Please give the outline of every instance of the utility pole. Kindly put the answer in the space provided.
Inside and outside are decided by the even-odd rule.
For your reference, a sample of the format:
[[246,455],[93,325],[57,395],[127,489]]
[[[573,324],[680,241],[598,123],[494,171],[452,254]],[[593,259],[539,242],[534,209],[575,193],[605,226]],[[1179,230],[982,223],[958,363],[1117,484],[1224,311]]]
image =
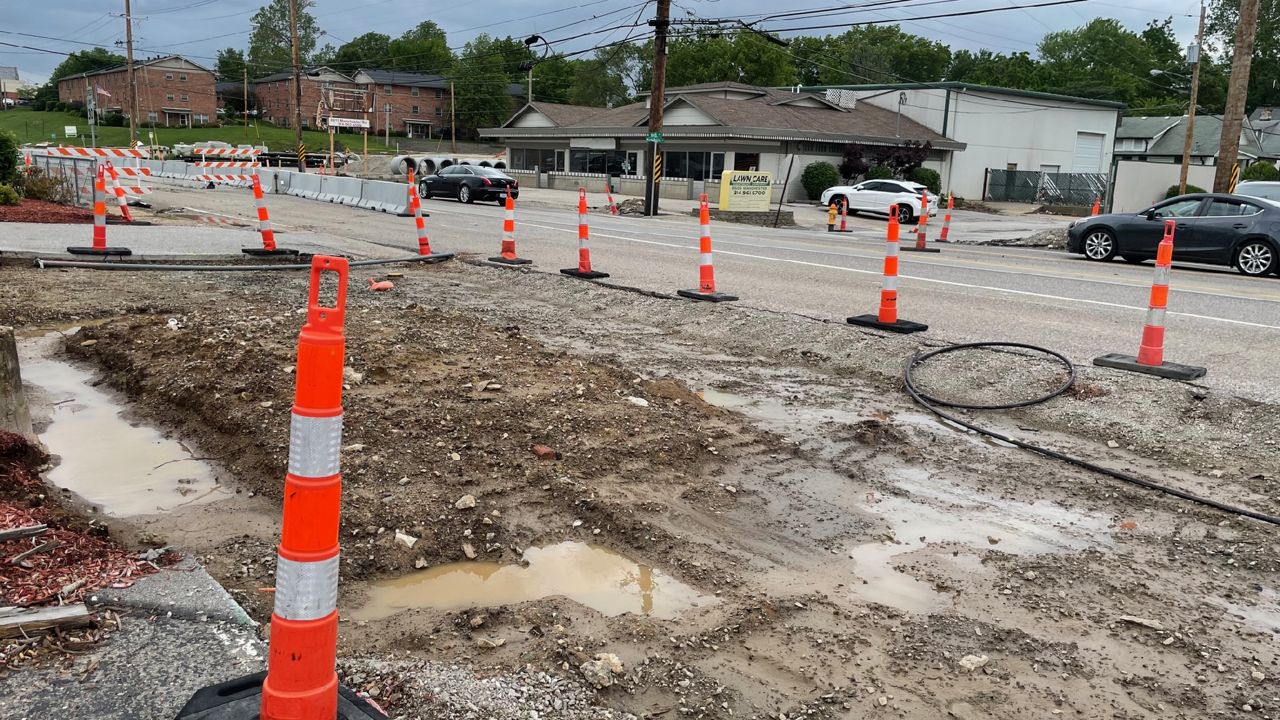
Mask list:
[[533,93],[533,72],[534,64],[529,62],[527,85],[527,103],[532,103],[534,98]]
[[1226,192],[1230,184],[1233,167],[1237,160],[1253,54],[1257,30],[1259,0],[1241,0],[1226,107],[1224,115],[1213,190],[1217,192]]
[[390,146],[389,138],[390,126],[390,114],[392,107],[390,103],[384,103],[384,128],[385,136],[384,145]]
[[248,129],[249,125],[248,120],[249,115],[248,94],[247,63],[243,69],[243,109],[242,107],[244,122],[244,135],[247,140],[248,137]]
[[1179,195],[1185,194],[1188,178],[1190,158],[1192,147],[1194,126],[1196,118],[1205,18],[1206,11],[1205,6],[1201,3],[1200,12],[1199,26],[1195,44],[1195,54],[1191,82],[1187,129],[1185,138],[1180,172],[1179,189]]
[[138,107],[134,66],[131,4],[131,0],[124,0],[124,16],[126,27],[127,75],[127,98],[129,105],[129,119],[130,147],[135,147],[137,142],[137,123]]
[[292,61],[292,68],[294,87],[294,117],[295,139],[298,158],[298,172],[306,172],[305,153],[301,123],[302,115],[302,99],[301,72],[299,54],[298,27],[298,0],[289,0],[290,14],[290,26]]
[[450,86],[450,114],[451,136],[451,153],[457,153],[456,130],[456,112],[455,89],[454,83],[451,79]]
[[666,64],[667,54],[667,34],[670,23],[671,0],[657,0],[657,13],[655,19],[649,23],[655,28],[655,48],[652,83],[650,101],[647,144],[649,161],[645,194],[645,216],[653,216],[658,214],[661,165],[661,147],[663,123],[663,107],[665,103]]

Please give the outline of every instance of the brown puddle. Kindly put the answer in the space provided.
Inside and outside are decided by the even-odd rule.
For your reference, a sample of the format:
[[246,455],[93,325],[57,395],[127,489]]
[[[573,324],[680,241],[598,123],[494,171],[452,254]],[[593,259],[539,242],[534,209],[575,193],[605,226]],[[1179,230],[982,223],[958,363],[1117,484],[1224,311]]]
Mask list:
[[688,609],[716,604],[718,600],[700,593],[659,570],[639,564],[609,550],[576,542],[565,542],[542,548],[529,548],[523,555],[524,566],[477,562],[452,563],[371,585],[366,605],[344,615],[358,621],[385,619],[410,608],[460,609],[469,607],[506,605],[561,595],[610,617],[631,613],[670,620]]
[[48,482],[73,492],[108,515],[120,517],[150,514],[229,497],[230,493],[219,486],[210,465],[193,457],[185,447],[148,426],[134,426],[121,417],[122,407],[113,396],[94,387],[92,374],[51,356],[59,338],[57,334],[20,343],[21,371],[24,383],[38,387],[51,407],[50,423],[38,437],[59,461],[47,475]]

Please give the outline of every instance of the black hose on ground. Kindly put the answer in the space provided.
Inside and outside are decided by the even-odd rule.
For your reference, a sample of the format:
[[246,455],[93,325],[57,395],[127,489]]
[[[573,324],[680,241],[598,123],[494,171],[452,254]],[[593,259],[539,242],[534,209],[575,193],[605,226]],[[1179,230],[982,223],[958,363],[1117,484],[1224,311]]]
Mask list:
[[[217,265],[178,265],[151,263],[120,263],[76,261],[36,258],[35,263],[38,268],[69,268],[103,270],[138,271],[228,272],[287,271],[312,269],[310,264]],[[454,257],[454,253],[439,253],[431,255],[414,255],[397,258],[355,261],[349,262],[349,267],[367,267],[399,263],[412,263],[417,262],[434,263],[446,261]]]
[[[969,430],[1035,453],[1061,461],[1129,483],[1233,514],[1280,526],[1280,517],[1231,505],[1133,475],[1101,466],[1094,463],[1025,442],[963,420],[940,409],[944,407],[974,410],[1006,410],[1036,405],[1057,397],[1068,391],[1075,382],[1076,372],[1070,360],[1060,353],[1030,344],[1002,342],[980,342],[954,345],[926,352],[918,352],[909,359],[904,372],[904,385],[909,395],[920,405],[946,421]],[[1013,403],[984,405],[968,404],[945,400],[921,391],[915,384],[913,373],[920,364],[939,355],[975,348],[1007,348],[1028,350],[1054,357],[1066,368],[1069,377],[1065,383],[1048,394],[1028,400]]]

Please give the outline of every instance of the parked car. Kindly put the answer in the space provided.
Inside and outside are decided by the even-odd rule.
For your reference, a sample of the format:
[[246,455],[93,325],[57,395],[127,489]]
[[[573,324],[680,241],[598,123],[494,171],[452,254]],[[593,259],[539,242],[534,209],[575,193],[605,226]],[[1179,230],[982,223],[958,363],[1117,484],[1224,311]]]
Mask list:
[[464,203],[471,203],[477,200],[495,200],[500,203],[505,203],[508,191],[513,199],[519,199],[518,181],[495,168],[470,165],[451,165],[423,178],[418,184],[419,197],[428,198],[436,196],[452,197]]
[[1246,181],[1238,184],[1235,191],[1235,194],[1268,200],[1273,202],[1280,203],[1280,182],[1268,181]]
[[1280,262],[1280,206],[1254,197],[1223,194],[1190,194],[1169,199],[1138,213],[1117,213],[1098,216],[1072,222],[1069,227],[1067,250],[1095,261],[1108,261],[1118,256],[1129,262],[1140,262],[1154,258],[1164,231],[1165,220],[1175,220],[1174,260],[1232,266],[1244,275],[1259,276],[1277,272]]
[[913,222],[919,210],[922,195],[928,197],[930,217],[937,214],[937,198],[923,185],[914,182],[897,180],[868,180],[851,186],[835,186],[824,191],[821,197],[822,206],[829,206],[833,203],[846,207],[851,214],[864,212],[887,215],[890,206],[897,204],[900,223]]

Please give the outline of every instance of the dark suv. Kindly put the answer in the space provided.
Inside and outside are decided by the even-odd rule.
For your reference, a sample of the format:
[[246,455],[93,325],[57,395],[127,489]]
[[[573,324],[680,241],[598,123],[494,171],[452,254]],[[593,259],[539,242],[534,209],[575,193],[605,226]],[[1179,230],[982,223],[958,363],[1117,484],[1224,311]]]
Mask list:
[[435,196],[453,197],[464,203],[470,203],[476,200],[495,200],[501,204],[505,202],[508,192],[514,200],[519,198],[518,181],[495,168],[470,165],[452,165],[440,170],[435,174],[424,177],[418,184],[419,197],[428,198]]
[[1118,256],[1129,262],[1141,262],[1155,257],[1157,247],[1163,235],[1165,220],[1175,220],[1174,260],[1178,261],[1232,266],[1246,276],[1260,276],[1280,272],[1280,205],[1253,197],[1222,194],[1192,194],[1169,199],[1138,213],[1114,213],[1071,222],[1068,232],[1067,252],[1085,255],[1088,260],[1105,261]]

